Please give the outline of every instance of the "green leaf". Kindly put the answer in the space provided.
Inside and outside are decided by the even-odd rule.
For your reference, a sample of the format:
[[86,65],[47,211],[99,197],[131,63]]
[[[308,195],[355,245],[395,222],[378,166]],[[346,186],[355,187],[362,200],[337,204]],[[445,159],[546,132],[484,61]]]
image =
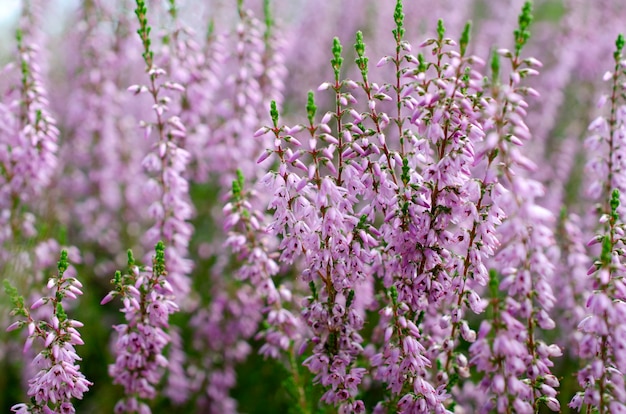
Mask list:
[[160,275],[165,274],[165,246],[163,241],[159,241],[155,247],[154,269],[155,274]]
[[358,31],[356,34],[355,50],[357,54],[357,58],[354,60],[357,66],[361,72],[363,77],[366,78],[368,69],[368,59],[365,55],[365,45],[363,39],[363,35],[361,31]]
[[622,34],[618,34],[618,36],[616,40],[616,51],[614,52],[614,56],[615,60],[620,60],[621,53],[624,47],[625,43],[625,39],[623,35]]
[[490,65],[492,73],[492,80],[493,84],[498,83],[499,79],[500,65],[500,57],[497,51],[493,50],[492,53]]

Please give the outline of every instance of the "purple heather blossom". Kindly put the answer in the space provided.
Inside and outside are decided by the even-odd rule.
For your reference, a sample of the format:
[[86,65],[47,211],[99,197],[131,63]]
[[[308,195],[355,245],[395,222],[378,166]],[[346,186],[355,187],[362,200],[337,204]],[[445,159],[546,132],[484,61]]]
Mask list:
[[162,52],[164,64],[168,68],[172,68],[172,78],[183,87],[182,96],[173,103],[178,106],[174,111],[180,114],[180,120],[186,128],[185,147],[192,156],[188,166],[189,174],[195,182],[205,182],[210,176],[209,172],[215,167],[212,162],[211,143],[207,138],[211,133],[211,122],[215,122],[209,114],[214,114],[217,109],[219,94],[215,93],[220,84],[220,78],[226,58],[224,39],[221,34],[209,33],[201,43],[197,41],[197,35],[191,28],[184,26],[176,20],[177,27],[168,35],[172,38],[168,47]]
[[[65,133],[59,156],[62,164],[55,179],[55,184],[59,189],[55,203],[64,207],[56,209],[60,220],[77,234],[75,238],[77,243],[96,243],[103,251],[96,258],[91,251],[85,252],[85,259],[98,276],[110,275],[115,269],[115,258],[129,242],[135,243],[137,228],[145,225],[145,199],[140,188],[146,179],[141,163],[142,153],[148,151],[149,143],[137,138],[136,119],[147,116],[146,105],[137,105],[137,99],[126,91],[130,79],[120,74],[128,74],[134,80],[142,76],[141,50],[131,30],[135,22],[119,8],[128,8],[129,0],[115,3],[99,1],[86,3],[72,19],[71,23],[75,28],[69,37],[68,54],[62,58],[67,62],[67,76],[71,81],[67,88],[67,96],[57,100],[59,107],[53,107],[61,115],[60,124]],[[63,195],[73,193],[71,200]]]
[[626,410],[626,391],[624,380],[626,369],[626,350],[624,346],[626,306],[626,288],[622,280],[624,265],[620,257],[624,247],[624,229],[622,204],[624,187],[623,142],[626,126],[622,101],[618,91],[623,88],[622,81],[626,65],[623,59],[624,37],[619,35],[616,42],[614,71],[605,74],[605,80],[612,80],[612,93],[608,101],[610,105],[610,115],[608,119],[600,117],[593,121],[589,129],[594,133],[587,141],[593,145],[594,157],[590,159],[588,167],[594,174],[595,181],[592,195],[598,202],[599,221],[602,229],[592,240],[590,244],[601,244],[601,250],[598,259],[594,261],[587,274],[592,277],[593,289],[586,301],[586,316],[579,322],[578,329],[583,334],[578,343],[579,358],[588,363],[578,371],[578,381],[583,391],[578,392],[570,402],[569,406],[581,412],[583,405],[600,413],[611,412],[621,412]]
[[[267,356],[275,356],[293,346],[289,339],[298,339],[300,321],[281,305],[294,300],[287,286],[275,287],[272,278],[278,271],[278,264],[267,255],[271,248],[265,244],[270,239],[260,225],[265,219],[258,209],[264,194],[251,191],[236,193],[233,185],[232,201],[223,208],[224,215],[215,218],[223,223],[226,240],[216,239],[215,243],[207,246],[219,261],[211,271],[211,303],[198,311],[190,323],[195,327],[193,346],[204,354],[197,368],[205,371],[200,391],[205,393],[198,401],[199,408],[208,412],[227,413],[236,412],[236,403],[228,394],[235,383],[235,365],[246,357],[252,349],[247,342],[255,335],[266,340],[260,352]],[[194,154],[192,169],[198,182],[205,182],[209,178],[216,178],[220,183],[243,180],[244,175],[255,180],[263,169],[254,162],[253,155],[266,144],[248,132],[257,125],[271,97],[280,96],[284,69],[280,47],[281,42],[274,34],[275,26],[267,3],[264,11],[265,25],[241,2],[237,10],[238,22],[234,32],[227,36],[210,32],[206,40],[204,62],[196,77],[188,84],[181,116],[190,128],[190,149]],[[243,288],[232,290],[224,274],[232,273],[227,259],[232,252],[241,265],[233,274],[237,280],[252,285],[254,289]],[[257,332],[262,315],[268,315],[271,328],[262,332]],[[202,111],[208,107],[212,112]]]
[[16,243],[36,235],[34,212],[40,207],[40,198],[50,183],[57,164],[58,137],[59,133],[55,119],[51,114],[45,77],[45,65],[42,47],[44,43],[44,38],[37,25],[41,5],[25,3],[17,33],[17,51],[14,62],[2,68],[2,75],[9,83],[6,90],[2,89],[3,99],[0,103],[0,170],[0,224],[2,228],[0,232],[0,256],[3,262],[9,262],[10,242]]
[[262,226],[264,218],[261,212],[253,208],[251,200],[256,195],[254,191],[247,191],[244,187],[243,175],[239,172],[237,180],[233,182],[232,201],[225,206],[224,210],[226,214],[225,227],[229,235],[227,243],[243,264],[237,273],[239,279],[255,286],[259,301],[264,302],[263,312],[266,316],[269,327],[257,334],[256,339],[264,339],[265,343],[261,347],[259,351],[262,355],[278,358],[284,352],[296,352],[292,348],[301,341],[301,336],[302,329],[300,320],[290,312],[287,306],[293,304],[294,299],[291,291],[287,286],[283,285],[277,287],[273,279],[279,271],[279,267],[275,260],[269,257],[268,237]]
[[236,402],[229,394],[236,381],[235,364],[241,362],[250,354],[251,350],[248,340],[255,334],[262,315],[262,305],[259,301],[258,296],[248,285],[236,291],[236,297],[230,297],[224,292],[217,292],[209,307],[200,308],[194,315],[190,324],[197,328],[194,335],[194,348],[205,350],[201,364],[197,369],[202,370],[197,381],[200,394],[197,403],[198,409],[208,413],[235,413],[237,408]]
[[[357,385],[361,383],[366,370],[353,364],[362,351],[360,331],[364,321],[354,307],[355,289],[365,281],[372,258],[369,250],[378,244],[365,230],[358,227],[359,219],[355,216],[354,207],[364,186],[356,181],[358,174],[352,165],[343,165],[341,156],[349,157],[349,130],[342,127],[342,117],[348,101],[357,102],[350,92],[342,92],[345,83],[338,78],[341,65],[341,46],[336,38],[333,49],[334,57],[332,62],[335,73],[334,91],[336,99],[335,119],[339,130],[338,138],[330,136],[326,118],[319,125],[314,122],[316,109],[312,91],[309,95],[307,107],[309,123],[293,127],[279,126],[277,105],[273,101],[270,111],[274,126],[266,129],[275,135],[273,152],[279,157],[278,172],[270,171],[262,181],[274,195],[268,206],[275,210],[272,221],[268,226],[270,233],[283,236],[279,248],[281,262],[292,263],[301,258],[303,262],[302,281],[310,285],[311,295],[305,299],[302,315],[312,333],[311,342],[314,353],[303,362],[315,376],[314,381],[321,384],[326,391],[321,398],[325,403],[338,406],[341,412],[364,409],[363,403],[356,399]],[[307,169],[303,159],[311,160],[311,166]],[[339,157],[337,169],[334,165],[335,156]],[[309,143],[305,148],[300,142]]]
[[[530,59],[522,59],[519,54],[526,40],[521,40],[528,24],[529,2],[519,18],[520,27],[516,32],[516,52],[501,49],[494,53],[491,65],[494,78],[485,115],[492,118],[483,150],[492,157],[496,150],[502,163],[497,176],[504,190],[498,204],[508,216],[498,228],[496,235],[503,246],[496,252],[494,266],[503,279],[498,280],[495,272],[490,279],[491,294],[497,296],[496,286],[507,292],[506,300],[492,297],[493,322],[482,321],[477,342],[470,347],[473,364],[486,375],[480,384],[493,395],[482,409],[486,411],[508,412],[513,409],[519,412],[533,412],[543,398],[551,410],[558,406],[554,385],[543,386],[546,377],[553,378],[550,369],[553,365],[552,358],[560,356],[562,352],[557,346],[546,344],[538,337],[537,329],[551,330],[556,325],[548,314],[556,301],[551,287],[554,267],[548,256],[548,251],[554,244],[553,227],[554,217],[550,211],[538,205],[536,200],[544,195],[543,186],[537,181],[524,176],[524,171],[534,171],[535,165],[521,152],[520,147],[532,137],[524,120],[526,104],[525,97],[535,95],[533,90],[520,84],[521,73],[533,63]],[[500,55],[510,61],[512,67],[508,84],[499,84]]]
[[[341,47],[337,39],[334,43],[332,64],[336,81],[323,84],[321,89],[333,89],[337,109],[323,117],[321,124],[314,124],[315,107],[311,93],[308,104],[309,124],[291,128],[277,125],[278,113],[274,105],[271,112],[274,125],[258,133],[274,132],[275,140],[273,153],[277,154],[280,163],[277,172],[270,172],[263,180],[275,195],[269,206],[275,211],[269,229],[282,236],[280,251],[282,261],[290,263],[300,256],[304,262],[303,281],[311,284],[312,295],[305,303],[303,315],[312,332],[313,354],[304,362],[327,390],[322,401],[347,409],[348,400],[355,390],[347,386],[347,375],[355,375],[356,383],[362,382],[365,371],[350,367],[360,351],[362,319],[351,308],[357,285],[373,282],[367,276],[371,269],[380,269],[393,304],[382,311],[380,326],[385,335],[382,353],[373,356],[372,364],[376,369],[375,378],[387,384],[393,393],[402,395],[398,407],[402,412],[423,411],[446,412],[444,403],[449,397],[443,385],[436,389],[429,381],[428,374],[432,363],[424,346],[438,339],[424,335],[412,320],[430,304],[437,306],[451,284],[442,265],[446,263],[452,272],[461,260],[451,231],[457,223],[451,218],[458,208],[465,216],[468,202],[456,196],[472,186],[469,174],[474,160],[473,140],[482,141],[481,127],[475,123],[480,117],[480,111],[473,112],[470,100],[458,102],[456,92],[462,88],[460,75],[464,70],[459,59],[452,59],[449,65],[434,69],[430,76],[438,76],[430,91],[419,59],[412,59],[421,66],[414,72],[398,68],[399,75],[413,73],[415,81],[395,91],[407,101],[399,103],[399,112],[394,125],[390,123],[391,116],[377,108],[394,99],[387,93],[393,86],[370,83],[361,34],[357,35],[357,64],[362,74],[362,81],[340,80]],[[468,291],[472,309],[479,313],[485,307],[476,294]],[[364,112],[356,112],[358,91],[367,104]],[[460,323],[462,334],[468,339],[473,335],[466,323]],[[440,50],[451,41],[442,37],[427,44],[437,43]],[[458,106],[459,114],[448,118],[444,111]],[[372,224],[378,214],[385,218],[378,230]],[[333,136],[328,124],[334,118],[338,132]],[[409,377],[414,389],[408,394],[403,390]],[[389,146],[388,134],[401,142]],[[384,250],[378,250],[379,238],[386,241]],[[309,137],[295,138],[308,130]],[[358,216],[354,210],[356,206],[363,206]],[[389,341],[394,332],[399,342]],[[394,134],[395,125],[400,126],[400,134]],[[415,127],[402,129],[402,122]],[[470,77],[468,87],[476,88]],[[422,247],[416,252],[416,239]],[[411,111],[413,117],[402,114]]]
[[555,274],[561,274],[564,281],[554,293],[556,298],[555,311],[555,323],[563,333],[556,343],[570,356],[576,358],[579,354],[579,348],[583,334],[576,328],[586,314],[585,305],[589,296],[593,289],[592,284],[593,280],[589,278],[587,271],[589,264],[587,249],[582,230],[584,226],[580,217],[574,214],[561,217],[556,235],[560,245],[560,256],[555,269]]
[[149,85],[132,85],[128,90],[138,94],[147,93],[152,97],[154,121],[140,123],[146,138],[152,137],[152,131],[155,131],[157,141],[152,144],[151,151],[143,158],[142,165],[150,177],[145,184],[144,191],[150,198],[147,213],[154,221],[154,225],[145,233],[144,242],[148,245],[154,245],[159,239],[168,245],[168,281],[171,285],[176,299],[181,305],[190,306],[188,297],[191,287],[191,282],[189,277],[193,264],[188,258],[188,244],[194,229],[188,221],[193,215],[193,207],[189,199],[189,183],[184,174],[192,156],[184,148],[184,141],[187,130],[177,115],[168,116],[171,100],[185,88],[181,85],[167,79],[167,72],[154,62],[154,53],[150,47],[149,26],[147,26],[147,10],[143,1],[138,1],[136,11],[140,28],[138,32],[144,48],[144,59],[149,80]]
[[[269,142],[255,138],[251,132],[257,129],[271,99],[280,99],[284,85],[282,80],[285,70],[282,60],[281,42],[273,32],[276,26],[272,22],[269,7],[265,9],[265,24],[242,1],[237,8],[237,23],[233,31],[226,34],[210,33],[206,41],[204,66],[200,73],[205,79],[205,85],[190,85],[188,109],[184,110],[182,116],[189,115],[192,119],[190,126],[192,130],[191,142],[197,167],[205,174],[198,177],[198,181],[206,182],[207,178],[212,178],[227,188],[239,169],[245,176],[257,178],[261,172],[255,162],[256,156]],[[202,111],[202,104],[211,110],[212,115]]]
[[140,267],[135,264],[131,253],[129,251],[129,273],[123,275],[117,271],[114,281],[115,287],[100,303],[105,304],[117,296],[121,297],[123,306],[120,311],[124,313],[127,324],[114,325],[117,336],[115,348],[117,354],[115,363],[109,366],[109,375],[113,378],[113,382],[124,387],[125,397],[118,402],[115,408],[116,412],[134,412],[138,410],[147,413],[151,412],[144,400],[154,399],[157,394],[156,388],[169,362],[162,353],[170,341],[170,337],[166,331],[169,327],[169,315],[179,310],[173,299],[173,289],[166,277],[164,250],[163,242],[157,244],[152,267]]
[[[76,352],[75,346],[84,344],[77,329],[84,325],[80,322],[69,318],[65,312],[66,300],[73,299],[82,294],[82,285],[75,277],[69,277],[65,274],[69,266],[67,251],[63,250],[58,265],[58,274],[48,280],[47,287],[51,292],[51,296],[44,296],[35,301],[29,309],[24,306],[23,299],[17,296],[17,290],[6,283],[7,291],[14,302],[15,308],[12,313],[24,317],[8,327],[9,331],[27,326],[28,336],[24,346],[24,354],[42,342],[42,350],[34,357],[32,364],[36,372],[28,381],[28,394],[32,399],[30,404],[17,404],[12,407],[12,411],[18,413],[46,413],[50,412],[75,413],[71,399],[82,399],[84,394],[92,384],[80,371],[78,363],[81,359]],[[31,310],[46,315],[41,321],[33,319]]]

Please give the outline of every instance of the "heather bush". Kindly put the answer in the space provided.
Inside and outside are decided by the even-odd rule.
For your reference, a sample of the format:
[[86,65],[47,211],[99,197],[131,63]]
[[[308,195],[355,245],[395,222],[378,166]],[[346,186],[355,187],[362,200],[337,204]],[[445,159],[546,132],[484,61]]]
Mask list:
[[2,56],[0,90],[0,268],[5,289],[0,298],[1,409],[18,413],[148,413],[152,412],[245,413],[626,413],[626,295],[625,272],[626,110],[625,6],[621,0],[394,1],[239,0],[235,2],[80,0],[56,29],[49,26],[53,1],[23,0],[10,52]]

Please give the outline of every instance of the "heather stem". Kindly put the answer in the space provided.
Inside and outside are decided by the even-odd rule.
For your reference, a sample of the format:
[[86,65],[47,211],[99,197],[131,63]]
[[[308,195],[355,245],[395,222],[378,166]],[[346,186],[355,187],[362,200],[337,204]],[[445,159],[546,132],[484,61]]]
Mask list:
[[342,105],[342,96],[341,89],[344,83],[340,81],[340,74],[343,58],[341,57],[342,47],[337,36],[333,40],[333,49],[332,47],[333,57],[331,63],[334,73],[334,82],[333,89],[335,92],[335,114],[337,131],[338,147],[338,161],[336,182],[337,186],[342,186],[343,157],[344,148],[342,119],[344,112]]
[[402,0],[397,0],[394,16],[396,27],[393,31],[394,39],[396,43],[396,49],[395,58],[393,61],[395,66],[396,82],[394,89],[396,93],[396,102],[397,116],[395,120],[398,128],[398,135],[400,143],[400,154],[401,158],[405,159],[404,127],[404,119],[402,116],[402,99],[401,95],[403,90],[401,80],[404,71],[401,66],[402,58],[401,53],[404,48],[403,43],[403,39],[405,31],[404,27],[404,17]]
[[614,146],[616,141],[617,121],[618,94],[620,85],[620,78],[622,54],[622,50],[624,46],[624,38],[621,33],[616,40],[616,50],[614,53],[615,64],[612,79],[612,91],[610,99],[611,106],[610,110],[608,143],[609,147],[608,165],[608,176],[605,183],[604,190],[605,197],[604,212],[611,212],[610,205],[609,206],[611,190],[616,187],[614,183],[614,173],[613,162]]
[[[375,98],[372,94],[372,89],[368,80],[367,71],[367,59],[365,56],[365,45],[363,41],[362,33],[359,31],[357,34],[357,41],[355,45],[357,56],[356,62],[362,74],[362,87],[367,96],[367,99],[371,109],[371,118],[374,123],[379,140],[389,168],[394,184],[398,185],[395,168],[393,168],[392,155],[388,147],[383,130],[380,123],[380,117],[377,112],[375,106]],[[402,133],[399,138],[402,140]]]
[[300,375],[299,368],[300,364],[296,360],[296,351],[292,348],[289,353],[289,364],[291,372],[295,385],[297,389],[297,394],[298,405],[300,409],[300,414],[310,414],[311,412],[306,397],[304,386],[304,382]]

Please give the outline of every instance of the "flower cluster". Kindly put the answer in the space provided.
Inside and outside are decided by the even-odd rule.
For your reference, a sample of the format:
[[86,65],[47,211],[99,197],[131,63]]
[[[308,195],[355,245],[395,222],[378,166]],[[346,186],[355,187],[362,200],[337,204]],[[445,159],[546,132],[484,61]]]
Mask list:
[[189,184],[184,175],[186,167],[190,160],[190,154],[181,145],[186,135],[186,129],[178,116],[165,117],[172,98],[166,94],[167,91],[179,93],[184,91],[184,87],[177,83],[164,80],[167,72],[154,63],[154,53],[151,48],[150,31],[147,20],[147,9],[144,1],[138,0],[135,12],[140,25],[138,32],[143,45],[143,55],[150,82],[146,85],[133,85],[128,89],[136,94],[147,93],[152,97],[155,122],[141,122],[146,138],[151,138],[152,130],[156,130],[157,140],[152,146],[152,150],[144,159],[142,163],[147,172],[156,176],[147,181],[144,190],[149,197],[157,196],[148,209],[148,213],[155,222],[145,235],[146,245],[153,245],[162,238],[168,246],[170,271],[169,280],[178,301],[182,301],[190,292],[190,280],[188,275],[192,268],[192,262],[186,257],[190,238],[193,230],[188,221],[191,217],[193,209],[189,201]]
[[5,250],[10,250],[8,242],[18,243],[36,235],[33,211],[38,207],[37,203],[44,189],[49,185],[57,164],[56,156],[59,132],[54,118],[50,112],[46,85],[44,84],[41,63],[41,36],[35,27],[37,15],[27,7],[21,17],[20,26],[16,34],[17,52],[16,61],[2,69],[3,77],[14,82],[4,92],[6,101],[0,104],[0,118],[2,122],[0,129],[0,164],[2,173],[0,175],[0,222],[3,229],[0,233],[0,242],[3,246],[0,251],[4,263],[11,259]]
[[[74,160],[71,164],[65,163],[56,180],[55,193],[72,194],[72,208],[59,208],[60,220],[72,232],[80,233],[80,244],[97,246],[102,252],[96,256],[86,249],[85,261],[91,265],[96,275],[108,278],[117,266],[115,256],[123,253],[127,247],[134,246],[138,237],[136,227],[145,223],[145,198],[142,193],[142,184],[146,180],[141,162],[151,143],[137,139],[137,129],[134,117],[144,117],[148,111],[135,105],[136,98],[127,92],[129,81],[120,73],[141,73],[142,66],[140,47],[132,32],[135,23],[131,15],[119,16],[111,5],[89,3],[76,13],[75,29],[70,40],[77,43],[71,48],[79,52],[64,56],[71,81],[63,108],[54,108],[60,116],[64,131],[64,142],[60,149],[59,158]],[[126,58],[119,61],[116,50],[124,51]],[[124,217],[123,223],[119,222],[118,217]]]
[[[552,323],[546,313],[554,299],[545,280],[550,276],[544,250],[551,240],[550,228],[541,221],[543,210],[535,205],[534,183],[511,178],[511,171],[529,166],[516,148],[531,137],[523,120],[524,96],[534,94],[532,89],[518,84],[522,78],[535,73],[536,59],[520,59],[520,52],[528,36],[530,6],[524,8],[516,35],[515,54],[501,49],[491,62],[492,80],[485,86],[479,69],[484,61],[467,53],[471,25],[466,26],[458,44],[446,36],[442,21],[438,23],[438,37],[425,40],[420,47],[429,48],[434,61],[411,53],[412,47],[404,38],[404,15],[401,1],[394,13],[396,53],[382,58],[378,66],[394,64],[396,82],[380,84],[371,81],[362,33],[358,32],[355,47],[357,67],[361,73],[360,81],[343,80],[340,75],[343,62],[341,43],[335,38],[331,65],[336,78],[319,88],[335,92],[335,110],[326,114],[319,124],[315,122],[316,108],[311,92],[307,106],[308,123],[291,127],[279,125],[277,105],[271,105],[272,126],[261,128],[256,135],[274,133],[274,148],[263,153],[259,163],[275,153],[279,162],[277,170],[269,172],[261,182],[275,194],[268,207],[274,214],[268,229],[280,236],[280,258],[283,263],[295,263],[302,256],[302,280],[310,285],[312,294],[306,301],[302,315],[312,332],[313,354],[304,362],[326,390],[321,401],[339,405],[342,412],[363,412],[363,402],[354,398],[367,370],[354,365],[362,354],[363,309],[381,309],[375,340],[381,347],[371,355],[372,375],[392,392],[376,408],[406,412],[446,412],[451,390],[461,377],[468,378],[470,363],[486,374],[503,369],[503,375],[517,379],[528,364],[537,364],[526,391],[511,391],[504,400],[525,411],[535,402],[535,383],[542,382],[559,351],[543,344],[519,322],[510,327],[528,339],[520,355],[509,354],[497,343],[510,341],[507,325],[497,326],[503,339],[477,342],[470,362],[465,354],[455,351],[459,340],[474,342],[477,338],[464,314],[467,309],[480,314],[488,304],[477,293],[488,283],[487,266],[483,262],[494,255],[501,242],[508,244],[495,258],[515,268],[529,281],[530,273],[544,267],[548,273],[539,273],[536,289],[529,283],[519,289],[511,287],[517,271],[503,270],[502,289],[508,289],[511,299],[503,311],[512,323],[518,316],[545,329]],[[499,56],[511,57],[512,68],[510,85],[499,85]],[[554,392],[537,384],[538,395],[548,394],[550,408],[558,407]],[[375,298],[365,292],[375,292],[377,283],[383,283],[385,295]],[[546,292],[535,299],[546,309],[534,311],[532,292]],[[493,360],[513,356],[515,365],[493,364]],[[503,390],[483,382],[496,401]],[[507,240],[507,236],[522,228],[529,236]],[[491,330],[490,325],[483,325],[482,336]],[[514,216],[505,222],[505,208]],[[361,108],[358,95],[368,104]],[[508,403],[498,405],[501,412]]]
[[118,335],[115,347],[117,355],[115,363],[109,367],[109,373],[115,383],[123,386],[126,397],[118,402],[115,412],[134,412],[149,413],[150,409],[142,400],[156,398],[156,386],[159,382],[168,363],[162,352],[171,340],[167,332],[169,315],[177,311],[178,307],[173,301],[173,288],[166,278],[168,274],[165,268],[165,251],[163,243],[159,242],[155,247],[155,254],[152,267],[141,267],[136,264],[132,252],[128,253],[129,272],[125,275],[118,271],[112,282],[115,287],[100,303],[105,304],[118,296],[122,299],[123,307],[120,312],[124,313],[127,323],[113,326]]
[[[77,296],[82,295],[82,284],[74,277],[67,276],[69,264],[67,251],[63,250],[57,266],[58,272],[56,276],[50,278],[46,286],[51,292],[50,296],[43,296],[33,303],[30,309],[25,306],[23,297],[19,296],[17,290],[5,280],[5,290],[12,300],[14,307],[12,314],[23,318],[10,325],[6,331],[11,331],[27,326],[28,336],[24,346],[24,353],[30,351],[36,341],[44,345],[34,358],[32,363],[37,372],[28,382],[28,395],[32,398],[30,404],[23,403],[14,405],[11,410],[16,413],[75,413],[72,399],[82,399],[84,394],[92,384],[80,371],[78,363],[81,359],[76,352],[75,346],[84,344],[77,329],[83,326],[82,322],[68,318],[65,309],[67,300],[77,299]],[[32,318],[31,311],[41,309],[38,313],[45,313],[46,317],[40,321]]]
[[620,89],[624,88],[620,82],[626,74],[622,51],[626,42],[621,34],[616,41],[616,49],[614,53],[615,67],[613,72],[608,72],[604,79],[612,81],[612,94],[610,98],[610,118],[597,118],[589,128],[595,133],[590,139],[597,153],[587,166],[596,173],[597,180],[593,192],[599,202],[598,210],[603,230],[591,240],[591,244],[601,244],[601,250],[598,258],[589,269],[588,273],[593,279],[593,290],[586,302],[586,315],[578,327],[582,335],[579,344],[579,357],[589,363],[578,372],[579,385],[585,390],[575,394],[569,406],[581,411],[583,406],[595,407],[599,413],[626,412],[626,391],[624,380],[626,369],[624,338],[626,327],[624,320],[626,309],[626,287],[623,281],[623,272],[624,226],[622,218],[621,199],[620,194],[624,189],[623,151],[623,138],[626,131],[626,125],[623,112],[626,107],[620,104]]

